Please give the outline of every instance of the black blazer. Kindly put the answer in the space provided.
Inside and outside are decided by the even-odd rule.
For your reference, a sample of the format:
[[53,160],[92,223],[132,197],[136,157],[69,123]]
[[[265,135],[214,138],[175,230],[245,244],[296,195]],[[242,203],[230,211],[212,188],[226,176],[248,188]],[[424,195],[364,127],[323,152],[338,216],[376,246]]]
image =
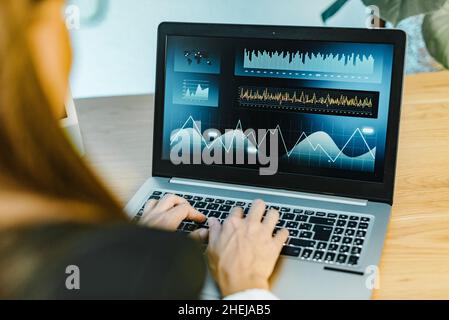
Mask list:
[[[6,259],[1,264],[11,270],[9,263],[17,264],[30,263],[30,272],[20,282],[12,285],[14,289],[7,298],[34,299],[197,299],[203,287],[206,269],[200,244],[181,234],[159,231],[127,224],[120,224],[100,226],[90,226],[74,224],[57,224],[17,231],[15,244],[9,246],[9,252],[0,251],[1,259]],[[66,279],[72,274],[66,274],[66,268],[72,264],[79,268],[80,290],[67,290]],[[8,233],[0,235],[0,237],[8,237]]]

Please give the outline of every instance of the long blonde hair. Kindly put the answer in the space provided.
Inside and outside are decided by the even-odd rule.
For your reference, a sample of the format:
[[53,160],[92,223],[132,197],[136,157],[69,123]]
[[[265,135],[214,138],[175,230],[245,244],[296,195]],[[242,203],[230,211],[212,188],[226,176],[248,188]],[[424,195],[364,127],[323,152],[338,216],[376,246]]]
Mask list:
[[[39,83],[31,57],[27,35],[33,11],[39,3],[46,0],[0,0],[0,161],[0,190],[13,186],[18,190],[68,202],[84,203],[90,207],[88,220],[125,220],[124,215],[118,203],[75,152],[63,134]],[[67,211],[61,214],[71,215],[75,218],[86,213],[75,212],[68,206]]]

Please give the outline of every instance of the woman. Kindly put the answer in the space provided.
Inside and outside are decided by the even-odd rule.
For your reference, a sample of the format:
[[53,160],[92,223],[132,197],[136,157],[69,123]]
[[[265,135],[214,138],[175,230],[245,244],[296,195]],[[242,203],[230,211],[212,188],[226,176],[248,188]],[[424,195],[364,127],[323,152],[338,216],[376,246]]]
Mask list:
[[[198,298],[204,281],[205,269],[200,242],[173,232],[184,218],[204,223],[206,218],[182,199],[173,195],[148,203],[140,227],[129,223],[119,204],[78,156],[64,137],[58,125],[68,88],[68,79],[71,63],[69,38],[61,15],[63,0],[0,0],[0,142],[2,149],[0,156],[0,298],[91,298],[184,299]],[[265,204],[256,200],[248,217],[243,219],[242,209],[235,209],[223,226],[215,219],[209,220],[210,230],[198,230],[193,237],[209,240],[207,255],[210,269],[224,296],[248,298],[257,293],[256,297],[272,297],[267,292],[269,278],[289,232],[283,230],[272,236],[273,230],[279,218],[277,211],[270,211],[262,221]],[[73,265],[80,271],[79,290],[69,290],[67,270],[72,270]]]

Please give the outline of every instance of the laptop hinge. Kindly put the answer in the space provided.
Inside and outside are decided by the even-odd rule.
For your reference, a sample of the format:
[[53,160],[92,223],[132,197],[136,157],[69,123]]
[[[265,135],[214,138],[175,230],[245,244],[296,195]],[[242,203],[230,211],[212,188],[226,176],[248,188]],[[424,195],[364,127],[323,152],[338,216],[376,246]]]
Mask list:
[[298,192],[288,190],[253,187],[215,182],[203,181],[180,178],[171,178],[170,183],[181,185],[195,186],[199,187],[221,189],[233,191],[250,192],[261,194],[294,198],[318,201],[323,201],[344,204],[362,206],[367,206],[369,200],[366,200],[326,195]]

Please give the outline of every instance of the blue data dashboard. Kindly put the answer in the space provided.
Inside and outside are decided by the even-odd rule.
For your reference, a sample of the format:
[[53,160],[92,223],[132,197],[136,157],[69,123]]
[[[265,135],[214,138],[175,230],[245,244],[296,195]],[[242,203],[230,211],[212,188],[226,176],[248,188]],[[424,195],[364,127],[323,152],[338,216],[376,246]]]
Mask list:
[[217,136],[225,153],[241,142],[252,152],[257,152],[257,146],[244,135],[245,130],[262,128],[276,130],[280,172],[380,181],[383,177],[393,62],[393,45],[387,44],[259,39],[168,36],[166,47],[166,57],[163,138],[163,159],[169,159],[174,134],[183,130],[193,136],[191,141],[197,141],[203,149],[209,145],[202,137],[203,131],[212,128],[232,133],[232,139]]

